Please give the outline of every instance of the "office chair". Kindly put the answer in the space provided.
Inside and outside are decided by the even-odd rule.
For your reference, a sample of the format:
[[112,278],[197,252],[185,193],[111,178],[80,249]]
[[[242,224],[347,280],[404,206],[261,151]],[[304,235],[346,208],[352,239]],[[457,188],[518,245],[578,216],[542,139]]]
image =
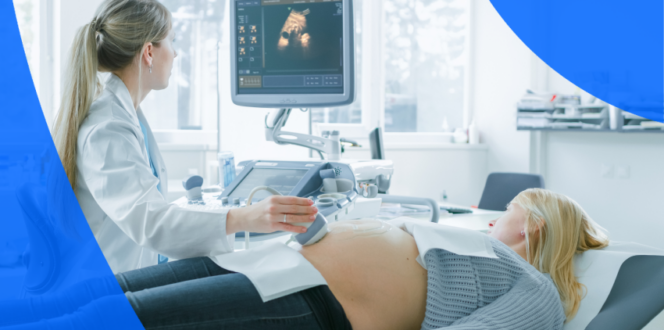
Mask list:
[[478,208],[483,209],[501,211],[505,211],[507,204],[522,191],[531,188],[545,188],[544,179],[541,175],[534,174],[514,173],[506,173],[494,172],[488,176]]
[[664,261],[664,256],[639,255],[631,257],[624,262],[619,270],[616,280],[605,302],[597,316],[587,325],[586,330],[636,330],[644,327],[664,309]]
[[371,131],[369,135],[370,147],[372,159],[385,159],[384,141],[381,127],[378,127]]

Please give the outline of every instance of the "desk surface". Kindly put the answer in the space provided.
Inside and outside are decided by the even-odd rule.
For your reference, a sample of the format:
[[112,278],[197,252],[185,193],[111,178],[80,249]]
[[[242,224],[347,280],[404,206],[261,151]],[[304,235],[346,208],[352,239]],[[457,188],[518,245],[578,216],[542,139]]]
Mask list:
[[[492,220],[496,219],[501,216],[504,212],[498,211],[479,209],[472,209],[474,213],[462,214],[455,214],[441,213],[438,223],[458,227],[485,232],[488,230],[488,223]],[[421,215],[411,216],[409,217],[428,221],[430,218],[430,213],[422,214]],[[450,207],[469,208],[467,207],[445,202],[439,202],[439,205],[445,207]]]

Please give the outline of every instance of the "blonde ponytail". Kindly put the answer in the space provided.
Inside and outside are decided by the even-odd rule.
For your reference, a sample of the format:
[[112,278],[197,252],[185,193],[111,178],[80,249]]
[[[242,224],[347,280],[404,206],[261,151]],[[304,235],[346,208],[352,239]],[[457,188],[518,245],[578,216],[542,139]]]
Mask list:
[[574,272],[574,256],[590,249],[599,249],[608,246],[609,240],[603,229],[591,219],[578,203],[566,196],[542,189],[529,189],[518,194],[512,202],[521,206],[526,212],[526,249],[527,261],[541,272],[549,274],[556,286],[568,321],[576,315],[582,299],[585,294],[583,285],[578,282]]
[[72,46],[69,67],[67,71],[60,109],[55,120],[53,138],[63,166],[73,189],[76,184],[76,156],[77,140],[79,128],[91,105],[101,88],[97,75],[98,67],[96,40],[96,32],[92,22],[79,29]]
[[60,110],[56,117],[52,135],[61,161],[73,190],[76,186],[76,176],[77,144],[79,129],[93,102],[103,89],[98,78],[98,71],[115,72],[135,63],[145,44],[151,42],[158,47],[160,41],[166,38],[171,28],[171,14],[162,4],[155,0],[107,0],[100,5],[92,22],[79,29],[71,48],[69,64],[66,73]]

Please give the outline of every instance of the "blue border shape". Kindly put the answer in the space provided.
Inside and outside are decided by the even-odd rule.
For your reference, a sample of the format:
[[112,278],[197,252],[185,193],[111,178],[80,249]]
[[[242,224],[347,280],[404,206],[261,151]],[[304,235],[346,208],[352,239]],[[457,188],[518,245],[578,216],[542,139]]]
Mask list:
[[660,122],[664,121],[664,7],[663,1],[585,0],[491,0],[493,6],[517,36],[541,59],[565,78],[592,95],[606,102],[631,113]]
[[144,329],[123,293],[94,238],[64,172],[49,131],[33,84],[23,48],[12,1],[0,1],[0,40],[3,50],[0,54],[0,148],[0,223],[0,329]]

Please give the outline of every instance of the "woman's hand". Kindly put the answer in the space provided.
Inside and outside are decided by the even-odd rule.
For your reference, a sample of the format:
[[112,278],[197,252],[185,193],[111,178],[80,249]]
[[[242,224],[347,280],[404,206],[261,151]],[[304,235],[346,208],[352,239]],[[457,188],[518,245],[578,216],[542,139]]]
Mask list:
[[293,225],[297,223],[313,222],[318,211],[311,199],[288,196],[271,196],[258,203],[242,208],[233,209],[228,212],[226,228],[228,234],[233,234],[242,231],[246,231],[260,233],[269,233],[277,231],[285,231],[297,233],[303,233],[307,231],[306,227]]

